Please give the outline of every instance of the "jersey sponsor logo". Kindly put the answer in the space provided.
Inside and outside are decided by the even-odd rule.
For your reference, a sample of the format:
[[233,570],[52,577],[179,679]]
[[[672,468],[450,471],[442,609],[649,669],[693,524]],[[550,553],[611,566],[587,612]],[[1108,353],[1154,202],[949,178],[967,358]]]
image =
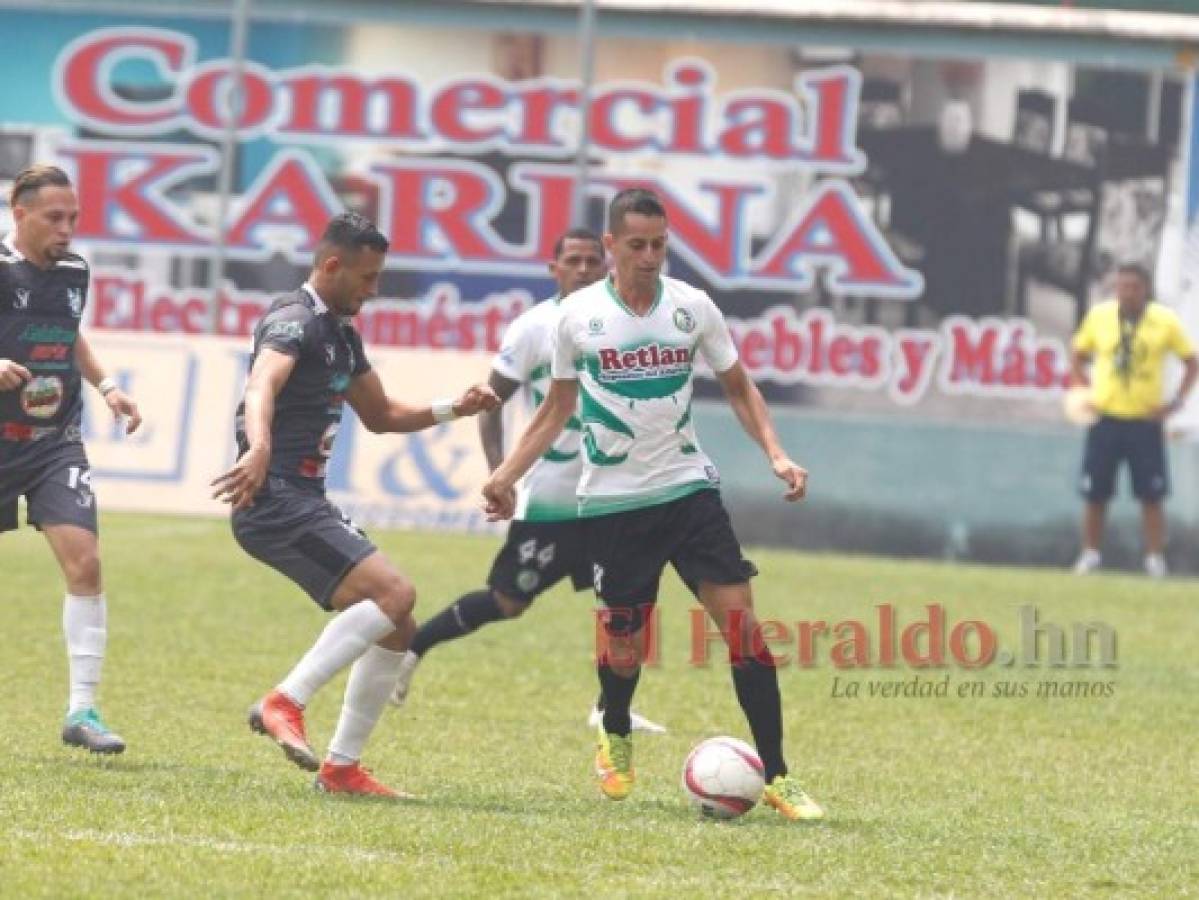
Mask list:
[[673,319],[674,323],[679,330],[685,333],[691,333],[696,328],[696,323],[693,315],[687,310],[683,308],[677,308],[673,314]]
[[76,333],[73,329],[51,324],[29,324],[21,333],[18,339],[23,343],[62,343],[73,344],[76,339]]
[[691,353],[688,348],[664,346],[655,343],[632,349],[601,348],[597,353],[600,378],[608,381],[630,378],[658,377],[683,374],[691,370]]
[[50,361],[62,361],[67,359],[70,349],[70,344],[55,343],[53,344],[40,344],[31,348],[29,356],[29,360],[33,362]]
[[25,414],[33,418],[48,419],[54,416],[61,407],[64,395],[64,387],[62,379],[57,376],[38,376],[29,380],[21,391],[20,400],[21,407]]
[[22,423],[9,421],[0,425],[0,439],[17,442],[27,442],[40,440],[57,433],[58,429],[53,426],[32,426]]
[[31,290],[24,288],[17,288],[15,291],[15,309],[27,309],[29,305]]

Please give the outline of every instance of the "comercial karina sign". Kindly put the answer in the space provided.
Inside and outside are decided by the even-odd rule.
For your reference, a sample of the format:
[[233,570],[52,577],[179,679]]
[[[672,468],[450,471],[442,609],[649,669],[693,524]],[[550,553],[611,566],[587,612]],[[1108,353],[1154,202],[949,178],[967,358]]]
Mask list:
[[[274,70],[251,61],[243,69],[243,96],[234,125],[238,141],[267,140],[279,145],[233,206],[225,226],[228,258],[252,262],[280,254],[304,265],[325,223],[342,206],[328,178],[307,148],[362,149],[371,162],[353,175],[371,188],[380,225],[391,239],[388,268],[456,277],[466,273],[500,278],[500,289],[477,302],[462,303],[453,281],[437,282],[422,300],[380,304],[364,322],[366,336],[386,345],[495,350],[503,326],[531,299],[521,290],[505,291],[501,279],[541,276],[555,239],[569,226],[575,169],[570,162],[579,130],[577,85],[550,77],[513,82],[475,73],[431,85],[398,72],[369,76],[351,67],[304,66]],[[855,140],[860,73],[840,65],[798,74],[793,93],[764,89],[718,94],[716,70],[700,59],[682,59],[668,66],[661,85],[610,81],[598,86],[590,108],[589,130],[597,158],[612,162],[628,156],[711,160],[711,175],[683,192],[667,176],[615,174],[599,166],[591,186],[598,197],[634,183],[657,189],[669,208],[673,252],[714,288],[806,292],[820,280],[834,294],[902,301],[920,297],[924,279],[896,257],[846,179],[867,163]],[[198,60],[194,38],[181,32],[147,28],[106,28],[86,33],[63,48],[53,71],[54,91],[63,115],[102,139],[75,139],[58,151],[75,169],[81,205],[77,237],[95,249],[161,249],[177,255],[209,255],[215,235],[188,198],[188,181],[218,171],[219,157],[206,143],[222,138],[232,103],[232,61]],[[937,331],[840,325],[825,311],[778,306],[752,318],[729,317],[745,363],[758,378],[887,391],[897,403],[914,403],[935,382],[945,392],[1011,396],[1058,390],[1067,367],[1061,340],[1039,338],[1026,320],[947,318]],[[137,272],[97,268],[92,305],[93,323],[101,327],[193,332],[206,327],[207,291],[182,292],[144,281]],[[775,203],[776,177],[780,169],[811,173],[811,186],[767,241],[755,246],[747,222],[756,205]],[[244,335],[268,298],[230,285],[218,296],[218,331]],[[116,90],[116,70],[131,65],[156,71],[155,99],[131,99]],[[522,235],[501,236],[495,221],[510,199],[523,199]],[[514,158],[504,177],[478,158],[484,154]],[[190,134],[198,143],[160,140]]]

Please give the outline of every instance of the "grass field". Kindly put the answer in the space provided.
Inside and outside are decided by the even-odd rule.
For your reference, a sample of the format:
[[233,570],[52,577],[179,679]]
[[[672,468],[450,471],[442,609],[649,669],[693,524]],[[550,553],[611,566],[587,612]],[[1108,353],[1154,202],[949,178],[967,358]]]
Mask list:
[[[523,621],[496,625],[429,655],[406,710],[386,712],[365,759],[384,780],[423,796],[402,806],[322,798],[307,776],[245,727],[243,712],[307,648],[326,618],[284,580],[241,555],[221,521],[108,516],[102,526],[111,633],[102,697],[104,714],[131,744],[124,757],[99,761],[62,748],[57,738],[66,680],[58,576],[40,536],[28,529],[0,538],[0,896],[742,896],[770,892],[786,895],[941,896],[1183,895],[1199,891],[1199,673],[1194,654],[1199,584],[1123,577],[1076,579],[1068,575],[758,551],[757,607],[782,621],[857,618],[872,623],[876,604],[894,603],[902,626],[919,618],[926,603],[944,603],[951,621],[982,618],[1012,646],[1018,605],[1032,602],[1049,622],[1103,620],[1118,631],[1119,668],[1103,670],[987,669],[981,674],[953,667],[920,676],[951,679],[949,698],[870,698],[866,682],[913,678],[912,669],[836,671],[825,652],[816,668],[782,670],[789,763],[830,813],[822,827],[793,826],[763,808],[730,825],[699,821],[682,800],[677,771],[690,745],[712,734],[748,735],[723,665],[700,668],[688,664],[689,600],[671,575],[663,598],[661,664],[643,676],[636,706],[671,726],[669,735],[637,740],[638,788],[622,805],[601,798],[590,775],[591,735],[582,722],[595,692],[590,598],[560,588],[543,597]],[[376,533],[376,541],[416,579],[422,619],[482,580],[497,544],[495,538]],[[1112,697],[1078,699],[991,696],[1005,681],[1113,681]],[[341,678],[310,706],[310,733],[319,749],[328,741],[340,700]],[[832,698],[833,677],[862,686],[857,699]],[[960,683],[982,678],[988,697],[954,697]]]

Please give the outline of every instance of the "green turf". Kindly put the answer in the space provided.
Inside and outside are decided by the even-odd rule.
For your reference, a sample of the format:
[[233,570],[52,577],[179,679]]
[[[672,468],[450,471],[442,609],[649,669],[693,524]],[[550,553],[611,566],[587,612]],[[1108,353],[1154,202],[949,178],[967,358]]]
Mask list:
[[[661,665],[643,676],[636,706],[671,726],[670,735],[637,740],[637,790],[624,804],[604,801],[591,778],[591,736],[582,722],[595,692],[590,599],[558,588],[518,623],[499,624],[432,653],[418,674],[408,709],[386,712],[365,760],[386,780],[424,797],[403,806],[333,800],[315,794],[309,778],[243,724],[245,707],[280,678],[322,627],[325,617],[284,580],[243,556],[220,521],[113,516],[104,519],[103,544],[111,633],[102,699],[104,713],[131,743],[126,756],[107,761],[88,758],[57,743],[65,690],[59,578],[42,539],[29,529],[0,539],[0,896],[612,896],[887,895],[946,896],[1182,895],[1199,885],[1199,755],[1196,750],[1199,683],[1193,650],[1199,591],[1195,581],[1158,584],[1127,577],[1074,578],[1068,575],[759,551],[758,609],[785,621],[873,617],[875,604],[895,603],[902,627],[932,602],[945,604],[951,620],[983,618],[1014,644],[1016,606],[1033,602],[1051,622],[1103,619],[1119,631],[1118,669],[1058,671],[992,667],[982,675],[950,667],[951,686],[980,677],[991,692],[999,681],[1113,681],[1111,699],[833,699],[832,681],[911,678],[914,670],[836,672],[824,650],[819,667],[781,671],[790,764],[830,813],[823,827],[793,826],[763,808],[730,825],[698,821],[681,798],[677,771],[689,746],[714,733],[748,736],[723,665],[688,665],[688,599],[671,575],[663,599]],[[380,533],[377,542],[417,581],[422,618],[482,580],[498,542],[493,538]],[[340,698],[341,679],[318,695],[310,710],[310,731],[318,748],[328,741]]]

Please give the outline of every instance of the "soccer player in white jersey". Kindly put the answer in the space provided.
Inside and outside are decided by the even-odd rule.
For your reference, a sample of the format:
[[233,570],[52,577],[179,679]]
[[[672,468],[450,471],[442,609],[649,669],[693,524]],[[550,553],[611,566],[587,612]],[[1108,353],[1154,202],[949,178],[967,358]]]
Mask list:
[[[517,488],[517,508],[505,542],[493,562],[485,587],[464,594],[419,628],[401,664],[399,680],[391,701],[399,707],[406,701],[417,666],[436,645],[470,634],[487,623],[521,616],[538,596],[569,575],[576,591],[592,586],[592,567],[585,550],[576,494],[581,469],[579,420],[572,416],[555,442],[535,464]],[[605,253],[600,237],[586,228],[574,228],[557,239],[549,269],[558,293],[524,312],[509,325],[493,365],[488,384],[503,403],[523,387],[533,408],[541,404],[549,388],[552,341],[562,298],[603,278],[606,273]],[[503,460],[503,409],[484,412],[479,416],[480,441],[491,471]],[[632,729],[658,733],[665,729],[638,714],[632,713]],[[597,725],[602,714],[602,693],[591,715],[591,725]]]
[[825,815],[788,771],[783,757],[781,703],[774,661],[759,641],[749,580],[757,570],[743,555],[720,497],[716,469],[699,446],[691,415],[694,361],[701,354],[715,374],[744,430],[763,448],[773,473],[786,484],[785,500],[797,501],[804,497],[808,475],[781,447],[765,402],[740,363],[722,313],[705,293],[661,274],[667,251],[667,216],[658,196],[642,188],[618,192],[610,206],[604,243],[615,265],[611,276],[563,300],[554,346],[549,393],[515,448],[483,488],[487,511],[494,519],[512,517],[516,507],[515,483],[552,444],[578,407],[585,458],[578,493],[597,595],[607,608],[608,651],[596,664],[606,707],[599,729],[596,768],[603,794],[616,801],[627,797],[635,783],[629,710],[646,648],[646,621],[656,603],[661,573],[669,561],[727,638],[735,690],[763,762],[767,784],[763,799],[791,821],[814,821]]

